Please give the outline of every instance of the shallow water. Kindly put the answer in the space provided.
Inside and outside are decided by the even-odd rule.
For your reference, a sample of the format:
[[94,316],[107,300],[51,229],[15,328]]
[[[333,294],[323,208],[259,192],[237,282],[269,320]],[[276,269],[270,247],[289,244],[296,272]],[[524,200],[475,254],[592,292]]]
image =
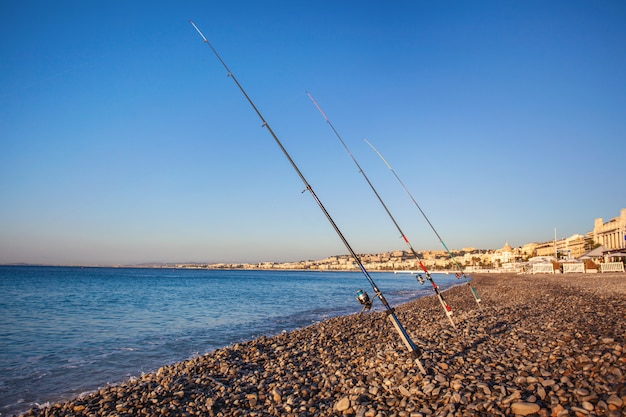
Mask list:
[[[362,288],[373,298],[373,292],[366,278],[359,272],[245,271],[53,267],[18,267],[0,266],[0,416],[22,412],[36,404],[61,400],[159,368],[163,365],[187,359],[233,343],[300,327],[335,316],[360,312],[360,306],[355,299],[356,291]],[[373,272],[372,277],[391,305],[396,305],[434,292],[429,284],[419,285],[413,275]],[[453,276],[433,274],[434,281],[443,289],[459,283]],[[374,308],[383,309],[377,300]]]

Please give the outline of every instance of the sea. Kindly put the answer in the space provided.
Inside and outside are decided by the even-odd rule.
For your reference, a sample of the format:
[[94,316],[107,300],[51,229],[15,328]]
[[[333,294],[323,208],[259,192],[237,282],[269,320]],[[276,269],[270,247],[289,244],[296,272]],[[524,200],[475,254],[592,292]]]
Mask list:
[[[335,316],[359,313],[362,306],[356,301],[356,292],[361,289],[375,299],[370,283],[361,272],[346,272],[140,268],[55,267],[40,266],[0,266],[0,416],[16,415],[33,407],[64,400],[156,370],[161,366],[192,358],[225,346],[306,326]],[[385,272],[369,274],[392,306],[432,294],[432,287],[427,283],[421,286],[414,275]],[[454,275],[433,274],[433,279],[442,290],[459,284]],[[373,310],[383,310],[381,303],[376,299]]]

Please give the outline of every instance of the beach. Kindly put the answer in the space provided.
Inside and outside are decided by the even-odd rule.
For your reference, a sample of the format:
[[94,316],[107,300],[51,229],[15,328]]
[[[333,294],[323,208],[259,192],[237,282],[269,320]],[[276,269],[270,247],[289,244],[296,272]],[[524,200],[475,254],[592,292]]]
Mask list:
[[382,311],[337,317],[296,330],[232,345],[184,362],[176,363],[68,401],[29,410],[25,416],[119,416],[123,415],[220,416],[428,416],[502,416],[525,415],[550,416],[626,416],[626,274],[552,274],[530,275],[498,274],[473,275],[472,283],[482,300],[479,308],[465,282],[443,293],[453,310],[457,330],[448,322],[437,299],[433,295],[396,307],[396,314],[422,353],[419,359],[428,372],[422,374]]

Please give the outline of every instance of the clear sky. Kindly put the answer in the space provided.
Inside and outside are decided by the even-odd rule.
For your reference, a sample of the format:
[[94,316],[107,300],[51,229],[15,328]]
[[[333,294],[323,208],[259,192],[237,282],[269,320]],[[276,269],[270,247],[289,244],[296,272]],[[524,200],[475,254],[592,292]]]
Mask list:
[[235,1],[4,1],[0,2],[0,263],[119,264],[150,262],[242,262],[316,259],[348,253],[284,156],[231,79],[188,21],[192,19],[215,47],[264,116],[357,253],[372,253],[407,248],[349,156],[304,92],[310,92],[345,141],[416,249],[441,249],[441,244],[392,174],[363,140],[372,142],[400,176],[449,247],[497,248],[553,239],[591,231],[595,217],[614,218],[626,204],[626,2],[620,1]]

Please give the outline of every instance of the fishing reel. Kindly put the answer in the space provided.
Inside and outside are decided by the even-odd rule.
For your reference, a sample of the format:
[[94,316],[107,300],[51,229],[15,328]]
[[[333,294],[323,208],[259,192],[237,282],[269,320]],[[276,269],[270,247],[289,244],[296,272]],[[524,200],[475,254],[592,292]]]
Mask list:
[[363,313],[363,311],[368,310],[370,310],[372,305],[372,301],[369,297],[367,293],[361,289],[359,290],[358,290],[356,294],[357,294],[356,298],[357,300],[363,307],[360,313],[359,314]]
[[417,281],[422,285],[423,285],[425,281],[422,275],[420,274],[419,273],[416,277]]

